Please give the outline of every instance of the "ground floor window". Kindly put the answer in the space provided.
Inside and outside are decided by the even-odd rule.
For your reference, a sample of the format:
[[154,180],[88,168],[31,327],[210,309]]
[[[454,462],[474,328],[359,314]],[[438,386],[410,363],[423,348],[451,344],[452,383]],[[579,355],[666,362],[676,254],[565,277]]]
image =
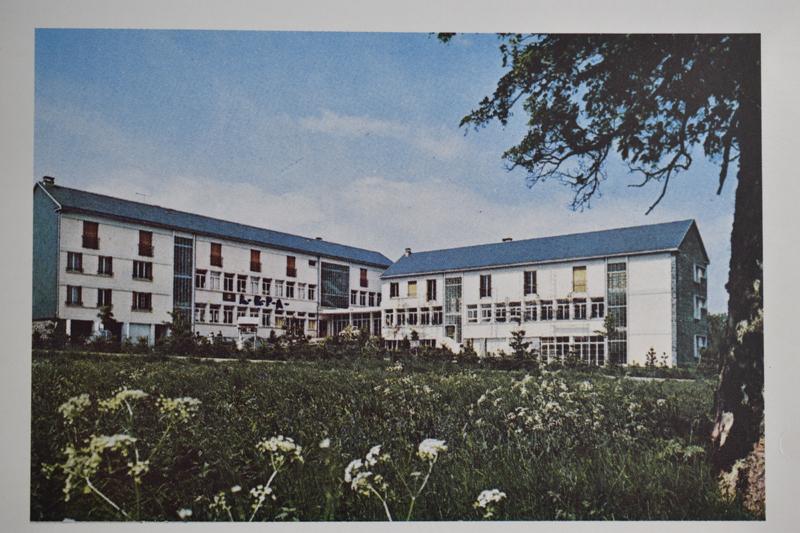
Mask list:
[[605,361],[605,346],[604,337],[600,336],[577,336],[573,338],[573,348],[580,359],[585,363],[589,365],[604,365]]
[[209,321],[212,323],[219,323],[219,314],[220,306],[218,305],[211,305],[209,311]]
[[269,310],[262,310],[261,319],[261,326],[264,327],[270,327],[271,323],[271,311]]
[[695,341],[694,358],[699,359],[702,355],[703,350],[707,348],[707,337],[703,335],[695,335]]
[[432,325],[441,325],[442,323],[442,318],[443,316],[442,311],[442,307],[434,307],[432,313]]
[[233,322],[233,307],[231,306],[225,306],[223,310],[223,323],[228,324],[232,324]]
[[205,322],[205,317],[206,307],[205,303],[200,305],[195,305],[194,312],[194,316],[195,322]]

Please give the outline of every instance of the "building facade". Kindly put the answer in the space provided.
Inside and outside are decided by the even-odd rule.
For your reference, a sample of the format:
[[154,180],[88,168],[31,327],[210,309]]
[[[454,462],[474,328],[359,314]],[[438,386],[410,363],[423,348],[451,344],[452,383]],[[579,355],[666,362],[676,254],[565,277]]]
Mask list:
[[522,330],[528,343],[546,359],[563,358],[572,353],[589,363],[646,364],[648,352],[672,366],[692,363],[707,344],[706,304],[708,258],[695,222],[686,221],[519,241],[507,239],[500,243],[411,254],[410,250],[383,274],[383,336],[391,348],[408,339],[419,339],[420,344],[446,346],[457,351],[468,343],[481,355],[509,351],[512,332]]
[[100,308],[111,305],[119,337],[144,338],[151,343],[165,333],[171,312],[181,314],[191,322],[193,330],[200,334],[236,338],[243,323],[249,325],[262,339],[289,331],[314,337],[336,333],[350,323],[380,328],[380,274],[392,263],[383,255],[372,251],[278,232],[58,186],[48,177],[34,187],[33,322],[63,321],[67,335],[87,338],[101,329]]

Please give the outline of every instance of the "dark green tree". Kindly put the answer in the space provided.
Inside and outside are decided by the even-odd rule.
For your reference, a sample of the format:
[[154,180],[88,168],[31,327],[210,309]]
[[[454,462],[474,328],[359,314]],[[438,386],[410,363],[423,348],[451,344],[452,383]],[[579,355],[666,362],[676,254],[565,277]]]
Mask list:
[[512,338],[509,344],[515,359],[520,361],[526,359],[529,354],[529,349],[531,342],[524,340],[525,336],[525,330],[515,330],[511,332]]
[[[606,178],[605,164],[610,154],[616,153],[641,179],[631,186],[659,185],[659,191],[647,212],[661,202],[674,175],[690,167],[698,151],[719,164],[718,193],[724,187],[731,162],[738,165],[728,287],[729,296],[727,333],[716,400],[713,459],[718,468],[725,468],[748,453],[763,432],[762,215],[760,37],[756,35],[537,35],[503,34],[499,36],[502,64],[507,70],[498,81],[496,90],[461,120],[461,126],[480,128],[496,120],[504,126],[519,107],[528,115],[527,130],[522,139],[503,153],[510,169],[525,169],[529,186],[554,178],[574,190],[572,209],[588,207]],[[440,39],[447,42],[453,34],[439,34]]]

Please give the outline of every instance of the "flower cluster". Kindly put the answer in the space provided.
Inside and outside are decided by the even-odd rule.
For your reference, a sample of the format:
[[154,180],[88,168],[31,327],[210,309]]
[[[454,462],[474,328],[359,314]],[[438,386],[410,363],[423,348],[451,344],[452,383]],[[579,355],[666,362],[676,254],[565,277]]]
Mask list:
[[286,460],[303,462],[302,451],[302,447],[294,442],[292,438],[281,435],[276,437],[274,436],[268,439],[264,439],[256,444],[256,449],[261,452],[266,454],[270,454],[272,460],[280,465],[284,464]]
[[114,412],[120,409],[122,405],[130,401],[143,399],[149,396],[147,393],[137,389],[127,389],[125,386],[116,391],[112,397],[98,402],[98,410],[101,412]]
[[[64,489],[65,501],[69,501],[71,493],[81,481],[89,479],[95,475],[99,469],[105,452],[118,452],[126,458],[128,454],[128,448],[136,442],[136,438],[122,433],[110,436],[102,435],[98,436],[92,435],[87,441],[87,445],[79,449],[69,443],[63,450],[67,460],[55,467],[61,469],[66,476]],[[88,492],[88,486],[84,488],[84,492]]]
[[250,490],[250,494],[253,499],[252,508],[255,512],[264,502],[268,496],[273,500],[277,499],[273,490],[270,486],[266,486],[262,484],[260,484]]
[[496,507],[502,500],[506,498],[506,493],[497,489],[493,489],[489,490],[484,490],[478,495],[476,500],[473,504],[474,507],[483,511],[483,517],[488,519],[493,517],[496,511]]
[[91,401],[88,394],[84,393],[70,398],[58,407],[58,410],[64,418],[67,424],[70,425],[74,424],[75,419],[91,405]]
[[447,446],[445,445],[445,441],[431,438],[426,438],[419,444],[418,451],[418,456],[424,460],[433,462],[438,458],[438,454],[447,450]]
[[383,476],[372,472],[369,468],[377,466],[379,463],[388,461],[390,458],[387,453],[381,453],[381,445],[376,445],[369,450],[364,460],[360,459],[356,459],[350,462],[345,469],[344,476],[344,481],[350,484],[352,490],[362,495],[368,496],[377,490],[386,491],[388,487]]
[[188,397],[174,398],[167,398],[162,396],[157,399],[157,405],[160,413],[172,422],[185,422],[198,411],[201,401],[195,398]]

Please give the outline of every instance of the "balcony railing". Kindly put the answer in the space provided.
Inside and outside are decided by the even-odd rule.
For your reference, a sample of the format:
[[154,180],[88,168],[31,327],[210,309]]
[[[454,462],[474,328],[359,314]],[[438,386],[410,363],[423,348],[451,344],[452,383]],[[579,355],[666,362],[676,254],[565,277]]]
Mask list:
[[296,277],[297,275],[297,268],[287,267],[286,272],[287,277]]
[[99,249],[99,238],[96,236],[86,235],[82,235],[82,244],[83,248],[92,249]]
[[250,261],[250,270],[254,272],[261,272],[261,262]]
[[138,252],[140,256],[153,257],[154,249],[153,245],[143,243],[139,243],[138,248]]
[[223,265],[223,257],[221,256],[211,255],[210,258],[210,264],[211,266],[222,267]]

